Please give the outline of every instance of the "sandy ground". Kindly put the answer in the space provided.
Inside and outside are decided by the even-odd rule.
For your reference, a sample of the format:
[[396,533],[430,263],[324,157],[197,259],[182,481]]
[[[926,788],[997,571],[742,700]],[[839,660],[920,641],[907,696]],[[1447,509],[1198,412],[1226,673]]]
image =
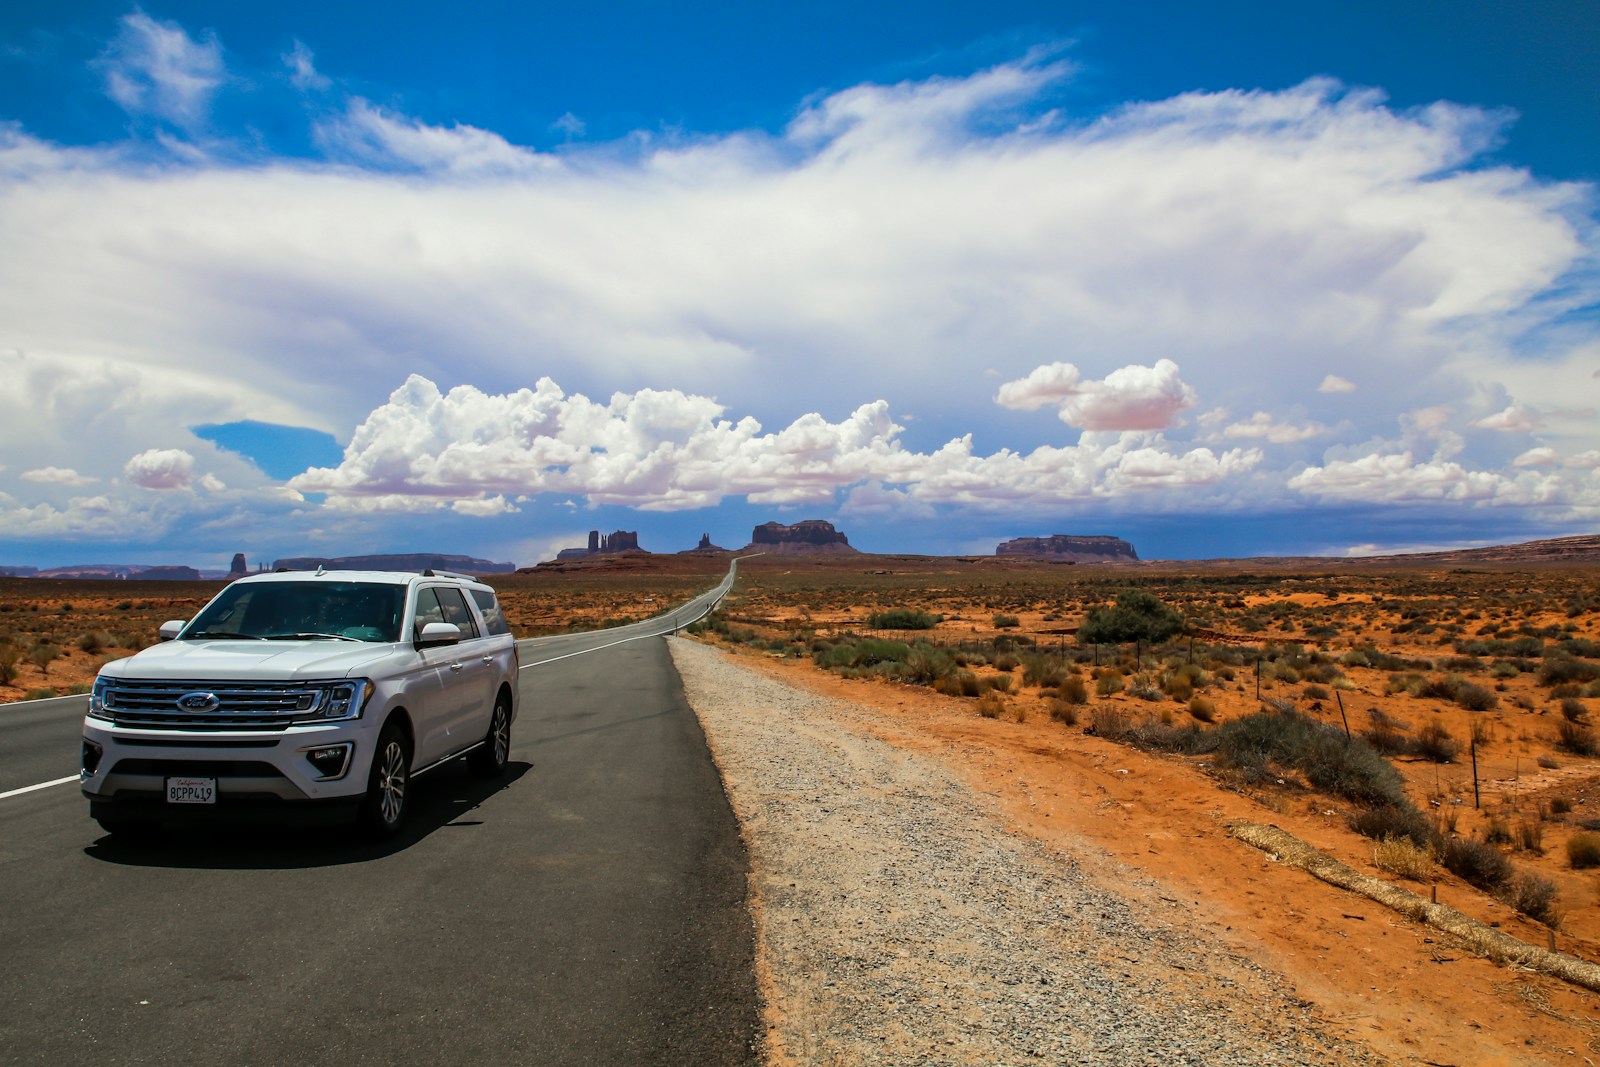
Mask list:
[[[783,683],[864,708],[871,734],[895,746],[936,755],[976,791],[999,800],[1011,828],[1073,855],[1092,876],[1119,878],[1123,864],[1137,871],[1163,898],[1182,903],[1193,926],[1287,980],[1320,1012],[1333,1032],[1363,1043],[1378,1055],[1397,1063],[1494,1065],[1600,1063],[1600,996],[1553,979],[1480,960],[1439,932],[1406,921],[1385,908],[1283,867],[1228,835],[1224,824],[1238,819],[1274,823],[1341,859],[1370,868],[1339,816],[1304,797],[1281,812],[1218,786],[1185,760],[1150,756],[1041,718],[1023,722],[980,718],[970,702],[910,686],[843,680],[799,661],[744,650],[739,662]],[[1439,900],[1536,944],[1545,944],[1549,932],[1452,877],[1438,885]],[[1593,960],[1592,946],[1558,936],[1558,947]]]

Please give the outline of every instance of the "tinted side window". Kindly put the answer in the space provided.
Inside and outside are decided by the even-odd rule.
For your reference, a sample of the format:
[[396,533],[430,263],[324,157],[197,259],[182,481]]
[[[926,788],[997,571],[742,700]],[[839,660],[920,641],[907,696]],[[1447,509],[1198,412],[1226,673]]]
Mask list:
[[483,617],[487,632],[491,635],[510,634],[509,625],[493,591],[485,589],[472,589],[471,594]]
[[413,632],[414,637],[419,637],[424,626],[429,623],[446,621],[443,610],[433,588],[429,587],[419,590]]
[[431,590],[437,594],[439,603],[444,613],[444,621],[459,626],[463,639],[480,637],[476,623],[459,589],[446,587],[441,587]]

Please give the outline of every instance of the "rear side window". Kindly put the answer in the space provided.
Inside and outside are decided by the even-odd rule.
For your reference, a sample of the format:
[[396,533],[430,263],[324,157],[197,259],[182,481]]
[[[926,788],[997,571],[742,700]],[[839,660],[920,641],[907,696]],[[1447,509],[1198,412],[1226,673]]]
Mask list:
[[463,638],[475,638],[479,636],[478,627],[459,589],[447,587],[438,587],[433,590],[437,595],[444,617],[445,622],[454,624],[460,628]]
[[470,592],[484,620],[488,635],[510,634],[508,622],[492,590],[473,588]]

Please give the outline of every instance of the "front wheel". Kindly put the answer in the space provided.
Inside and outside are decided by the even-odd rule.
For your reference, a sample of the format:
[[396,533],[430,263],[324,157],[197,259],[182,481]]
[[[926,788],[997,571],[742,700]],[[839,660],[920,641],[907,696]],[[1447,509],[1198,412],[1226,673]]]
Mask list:
[[488,731],[482,743],[467,756],[470,770],[482,777],[496,777],[504,772],[509,758],[510,730],[510,705],[508,696],[502,694],[496,698]]
[[364,827],[371,836],[379,840],[391,837],[399,831],[408,808],[410,749],[403,732],[394,726],[386,726],[381,733],[369,774],[367,791],[362,804],[361,819]]

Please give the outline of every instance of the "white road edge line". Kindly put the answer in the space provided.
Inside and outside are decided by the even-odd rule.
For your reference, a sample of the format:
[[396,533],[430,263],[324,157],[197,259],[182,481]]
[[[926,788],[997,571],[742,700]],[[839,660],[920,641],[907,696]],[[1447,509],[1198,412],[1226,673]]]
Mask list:
[[[651,633],[634,635],[602,645],[587,648],[531,663],[519,665],[519,671],[542,665],[553,663],[568,658],[599,651],[627,643],[673,633],[688,624],[678,624],[670,628]],[[705,616],[701,615],[693,622]]]
[[80,777],[77,773],[72,776],[15,789],[0,793],[0,801],[11,797],[71,782],[79,781]]

